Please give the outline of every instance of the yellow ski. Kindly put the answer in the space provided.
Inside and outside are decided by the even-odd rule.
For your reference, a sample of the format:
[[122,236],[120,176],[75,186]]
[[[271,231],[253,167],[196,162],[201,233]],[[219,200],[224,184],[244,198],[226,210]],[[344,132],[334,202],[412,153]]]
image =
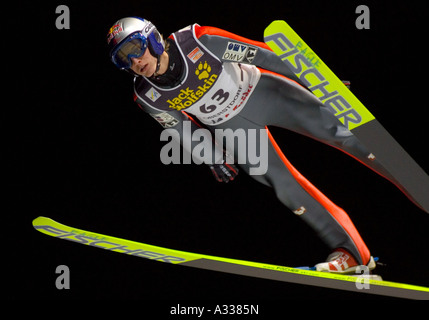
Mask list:
[[413,299],[429,299],[429,288],[419,286],[383,281],[374,280],[361,276],[350,276],[333,274],[269,264],[213,256],[170,249],[96,233],[67,226],[45,217],[39,217],[33,220],[33,225],[36,230],[53,237],[115,252],[162,262],[211,270],[280,281],[344,290],[381,295]]
[[375,118],[371,113],[331,70],[321,59],[299,36],[285,21],[278,20],[273,22],[264,30],[264,41],[279,57],[288,67],[330,110],[368,149],[373,160],[377,159],[383,167],[385,171],[384,177],[389,180],[399,188],[413,203],[429,214],[429,176],[396,141]]

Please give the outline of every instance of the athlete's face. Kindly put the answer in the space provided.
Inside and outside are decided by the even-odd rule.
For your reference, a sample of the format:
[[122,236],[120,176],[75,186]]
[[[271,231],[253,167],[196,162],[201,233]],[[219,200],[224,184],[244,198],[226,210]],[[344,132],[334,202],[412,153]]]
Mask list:
[[137,58],[131,58],[132,64],[131,69],[137,74],[146,77],[150,77],[155,73],[157,65],[157,59],[151,55],[149,50],[147,49],[143,55]]

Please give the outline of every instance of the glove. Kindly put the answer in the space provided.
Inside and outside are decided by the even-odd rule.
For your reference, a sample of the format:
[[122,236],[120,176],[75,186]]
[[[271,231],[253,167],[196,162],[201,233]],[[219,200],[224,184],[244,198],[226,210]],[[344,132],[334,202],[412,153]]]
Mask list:
[[210,165],[210,169],[211,169],[213,175],[218,182],[223,182],[227,183],[230,181],[234,180],[235,178],[238,174],[238,169],[235,165],[231,164],[229,164],[225,162],[226,163],[220,164],[216,164]]

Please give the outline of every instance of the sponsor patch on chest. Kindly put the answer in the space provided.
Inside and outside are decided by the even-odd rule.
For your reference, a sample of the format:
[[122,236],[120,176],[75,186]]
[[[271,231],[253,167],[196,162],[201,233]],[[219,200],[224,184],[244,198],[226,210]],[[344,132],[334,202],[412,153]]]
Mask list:
[[224,60],[236,62],[241,62],[252,63],[256,54],[258,49],[254,47],[247,45],[239,43],[233,42],[228,42],[228,44],[225,51],[222,56],[223,61]]

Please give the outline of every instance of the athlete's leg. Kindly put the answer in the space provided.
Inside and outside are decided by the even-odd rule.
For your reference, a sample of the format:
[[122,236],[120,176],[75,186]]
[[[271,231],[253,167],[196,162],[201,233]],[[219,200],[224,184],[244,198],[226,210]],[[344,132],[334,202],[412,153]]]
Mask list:
[[260,100],[255,102],[265,107],[256,110],[246,107],[240,115],[251,120],[258,119],[263,123],[284,128],[309,137],[329,145],[338,149],[353,157],[373,170],[391,181],[395,181],[393,177],[388,173],[369,150],[330,112],[328,108],[321,103],[319,99],[310,92],[292,80],[277,74],[262,70],[262,76],[260,81],[257,86],[257,94],[253,96]]
[[[265,126],[256,124],[253,122],[245,119],[239,114],[230,120],[220,125],[215,128],[230,129],[235,130],[239,129],[245,132],[248,137],[250,130],[264,130],[267,134],[258,136],[254,141],[256,150],[266,152],[266,156],[261,158],[267,159],[268,163],[266,174],[260,175],[250,175],[255,179],[260,182],[273,187],[278,199],[293,212],[298,215],[315,230],[323,241],[332,249],[341,247],[346,249],[355,256],[359,263],[367,263],[370,257],[370,253],[353,224],[345,212],[334,204],[319,191],[307,180],[290,164]],[[239,165],[245,172],[250,173],[250,169],[255,166],[248,161]],[[237,160],[240,155],[240,147],[236,143],[233,152]],[[267,149],[261,148],[261,139],[267,139]],[[257,109],[250,99],[245,108]]]
[[[359,142],[353,134],[343,126],[317,98],[307,90],[291,80],[271,73],[263,73],[255,90],[245,107],[236,118],[248,121],[254,125],[264,126],[271,125],[286,128],[338,148],[367,164],[371,165],[367,150]],[[269,168],[267,173],[264,177],[274,189],[280,201],[297,214],[317,231],[320,237],[333,249],[337,247],[343,247],[350,251],[360,263],[367,263],[370,257],[370,253],[346,212],[333,203],[292,167],[270,134],[270,145],[271,151],[269,155]],[[295,183],[290,182],[291,176]],[[284,172],[286,167],[288,173]]]

